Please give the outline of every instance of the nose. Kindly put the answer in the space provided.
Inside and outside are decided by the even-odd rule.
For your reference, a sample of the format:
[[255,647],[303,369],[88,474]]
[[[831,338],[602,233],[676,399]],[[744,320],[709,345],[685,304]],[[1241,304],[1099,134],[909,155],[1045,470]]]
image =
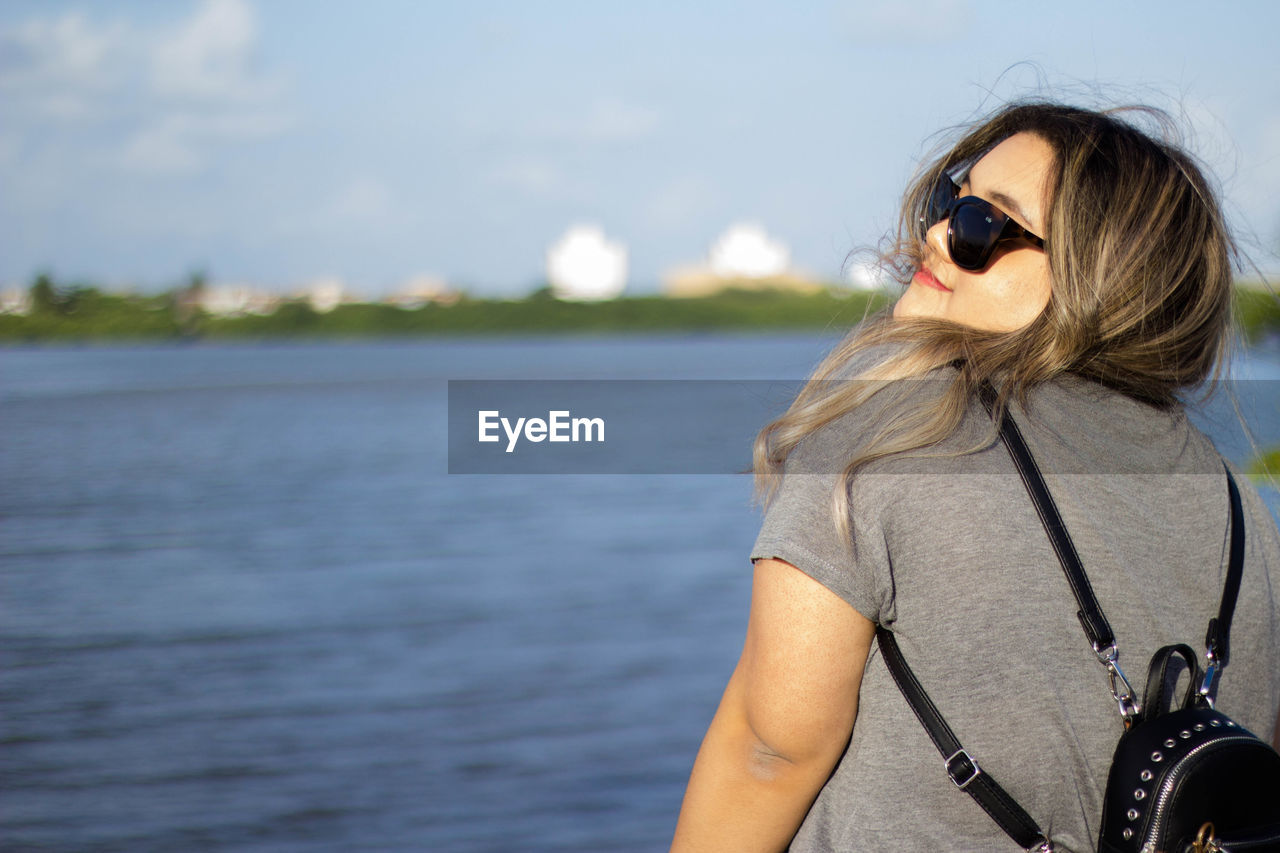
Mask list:
[[928,229],[925,237],[926,255],[932,254],[941,259],[951,262],[948,246],[948,234],[949,218],[944,217]]

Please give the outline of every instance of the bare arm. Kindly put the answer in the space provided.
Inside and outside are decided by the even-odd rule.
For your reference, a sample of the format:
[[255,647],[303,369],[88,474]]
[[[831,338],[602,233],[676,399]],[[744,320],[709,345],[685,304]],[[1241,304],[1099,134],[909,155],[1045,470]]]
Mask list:
[[858,692],[875,625],[819,583],[786,562],[762,559],[755,566],[751,610],[743,652],[699,751],[683,803],[672,848],[673,853],[776,851],[785,849],[847,745],[856,713]]

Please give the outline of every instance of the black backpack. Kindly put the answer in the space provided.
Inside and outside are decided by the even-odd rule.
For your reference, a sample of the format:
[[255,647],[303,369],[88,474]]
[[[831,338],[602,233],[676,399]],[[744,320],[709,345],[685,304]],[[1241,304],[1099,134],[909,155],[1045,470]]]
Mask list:
[[[1015,423],[1005,414],[999,419],[1000,434],[1034,503],[1080,607],[1078,615],[1086,635],[1109,676],[1113,695],[1125,720],[1125,730],[1114,752],[1106,789],[1098,848],[1103,853],[1206,853],[1210,851],[1280,851],[1280,753],[1213,707],[1218,683],[1229,656],[1229,630],[1243,572],[1244,522],[1239,490],[1227,469],[1231,511],[1231,536],[1228,569],[1218,616],[1211,619],[1206,640],[1206,669],[1202,673],[1195,652],[1184,643],[1163,647],[1153,655],[1141,705],[1119,666],[1114,635],[1092,591],[1082,565],[1046,485]],[[965,751],[904,660],[891,632],[877,626],[877,642],[891,675],[944,758],[946,771],[956,786],[970,795],[1016,843],[1030,851],[1053,852],[1053,842],[1011,796]],[[1173,691],[1184,667],[1189,681],[1178,708],[1173,708]],[[989,413],[994,413],[996,392],[988,383],[981,388],[981,398]]]

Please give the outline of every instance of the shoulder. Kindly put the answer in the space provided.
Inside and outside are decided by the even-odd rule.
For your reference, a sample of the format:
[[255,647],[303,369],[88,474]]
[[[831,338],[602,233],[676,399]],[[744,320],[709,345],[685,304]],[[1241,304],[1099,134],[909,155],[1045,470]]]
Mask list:
[[1088,379],[1067,375],[1035,387],[1025,408],[1015,407],[1013,415],[1026,434],[1039,461],[1060,473],[1149,474],[1222,474],[1222,458],[1211,440],[1193,424],[1182,404],[1166,407],[1154,406]]
[[901,431],[915,422],[927,420],[944,404],[944,399],[956,380],[957,372],[953,367],[938,368],[922,376],[891,380],[867,378],[867,372],[882,364],[891,353],[880,352],[847,364],[835,377],[821,381],[821,392],[835,411],[825,424],[808,433],[788,458],[786,471],[802,473],[830,473],[832,460],[851,460],[891,433]]

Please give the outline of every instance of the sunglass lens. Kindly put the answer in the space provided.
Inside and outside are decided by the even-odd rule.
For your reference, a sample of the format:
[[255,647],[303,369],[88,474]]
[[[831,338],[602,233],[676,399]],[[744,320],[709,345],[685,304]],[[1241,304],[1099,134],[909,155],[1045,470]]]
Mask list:
[[926,227],[931,227],[945,217],[951,204],[958,197],[958,188],[954,182],[948,175],[944,174],[939,179],[933,189],[927,205],[925,223]]
[[958,205],[952,212],[950,217],[948,246],[953,262],[964,269],[978,270],[984,267],[1007,221],[1007,217],[988,205],[971,202]]

